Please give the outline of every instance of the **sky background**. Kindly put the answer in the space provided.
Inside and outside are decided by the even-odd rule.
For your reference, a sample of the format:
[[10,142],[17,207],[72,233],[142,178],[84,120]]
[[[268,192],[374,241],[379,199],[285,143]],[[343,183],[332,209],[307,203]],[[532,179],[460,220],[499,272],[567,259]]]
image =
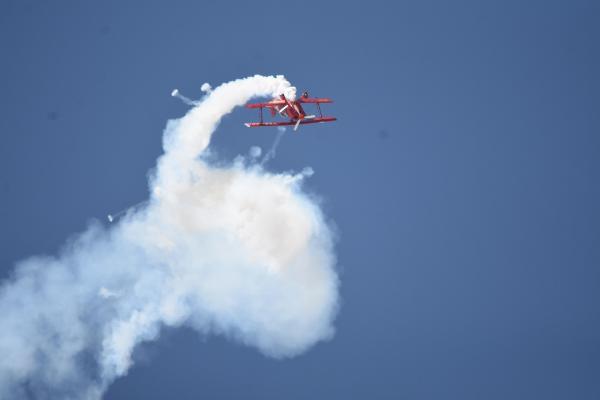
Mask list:
[[[35,254],[55,254],[70,236],[85,229],[89,222],[147,199],[147,173],[161,153],[161,135],[167,119],[181,117],[188,108],[168,94],[176,87],[189,97],[199,97],[202,82],[219,83],[255,74],[283,74],[299,89],[336,100],[324,110],[340,119],[334,124],[301,127],[299,134],[286,133],[269,168],[276,171],[315,169],[306,189],[322,197],[324,210],[337,230],[342,303],[335,338],[294,359],[276,360],[220,337],[201,337],[187,329],[167,330],[158,341],[141,346],[135,353],[136,367],[110,387],[105,399],[599,399],[600,391],[600,5],[594,1],[479,1],[359,2],[59,1],[0,0],[0,279],[8,277],[17,261]],[[269,148],[277,132],[271,129],[248,130],[241,123],[257,119],[254,111],[238,109],[224,119],[214,138],[214,150],[226,161],[256,145]]]

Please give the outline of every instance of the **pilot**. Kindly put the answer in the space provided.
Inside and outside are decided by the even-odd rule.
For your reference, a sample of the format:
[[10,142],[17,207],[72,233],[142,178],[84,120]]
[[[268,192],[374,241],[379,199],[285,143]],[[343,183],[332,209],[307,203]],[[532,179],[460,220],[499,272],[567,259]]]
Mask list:
[[304,91],[302,95],[303,98],[308,98],[309,96],[308,92],[306,91]]

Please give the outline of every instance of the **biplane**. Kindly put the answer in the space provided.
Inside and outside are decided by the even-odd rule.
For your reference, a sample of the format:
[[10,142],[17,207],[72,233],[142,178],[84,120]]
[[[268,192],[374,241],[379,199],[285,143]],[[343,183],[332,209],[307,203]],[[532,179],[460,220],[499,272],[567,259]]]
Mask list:
[[[248,127],[281,126],[294,126],[294,132],[298,129],[299,125],[307,124],[311,124],[336,121],[336,117],[323,116],[321,109],[320,104],[325,103],[332,103],[333,101],[328,98],[310,98],[308,92],[304,92],[300,98],[296,100],[290,100],[283,93],[278,100],[277,98],[265,103],[252,103],[245,106],[248,108],[256,108],[260,109],[259,114],[260,122],[256,122],[244,123]],[[269,121],[265,122],[263,119],[263,108],[269,109],[272,117],[274,117],[278,114],[283,117],[290,119],[287,121]],[[302,104],[316,104],[319,115],[307,115],[303,108]]]

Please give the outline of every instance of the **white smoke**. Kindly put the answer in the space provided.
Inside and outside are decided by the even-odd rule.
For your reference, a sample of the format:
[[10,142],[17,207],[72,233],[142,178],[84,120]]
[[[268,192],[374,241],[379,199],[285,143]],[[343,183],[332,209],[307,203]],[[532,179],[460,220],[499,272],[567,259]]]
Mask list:
[[271,147],[267,153],[265,155],[261,161],[260,165],[263,166],[271,159],[275,157],[277,148],[278,147],[282,137],[285,133],[287,128],[279,126],[277,130],[277,133],[274,141]]
[[212,88],[210,84],[206,82],[202,84],[200,90],[205,93],[210,93],[212,90]]
[[262,151],[261,147],[257,146],[252,146],[249,150],[249,154],[251,158],[255,159],[259,157],[262,153]]
[[176,97],[186,104],[191,106],[195,106],[199,104],[199,101],[196,101],[189,98],[181,94],[178,89],[174,89],[171,93],[171,97]]
[[169,122],[164,134],[165,154],[160,157],[150,182],[150,198],[145,205],[130,211],[108,229],[95,222],[83,233],[71,239],[57,257],[32,257],[18,264],[13,276],[0,288],[0,399],[27,398],[98,399],[114,379],[127,373],[132,364],[132,352],[137,344],[158,338],[162,326],[189,326],[204,334],[221,334],[256,348],[272,357],[287,357],[299,354],[318,341],[331,338],[338,300],[337,279],[331,233],[317,204],[301,190],[302,181],[307,174],[278,174],[266,172],[260,165],[237,162],[227,167],[216,167],[203,160],[212,134],[223,116],[253,97],[293,93],[291,86],[282,76],[266,77],[259,75],[223,84],[213,90],[181,119]]

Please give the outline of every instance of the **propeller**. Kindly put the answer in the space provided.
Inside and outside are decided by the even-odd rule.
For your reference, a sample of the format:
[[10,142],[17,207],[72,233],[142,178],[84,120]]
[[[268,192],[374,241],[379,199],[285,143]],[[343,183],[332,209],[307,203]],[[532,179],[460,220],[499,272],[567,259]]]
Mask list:
[[297,130],[302,120],[311,119],[317,118],[316,117],[316,115],[309,115],[307,116],[306,116],[302,119],[298,119],[294,127],[294,131],[298,131]]

